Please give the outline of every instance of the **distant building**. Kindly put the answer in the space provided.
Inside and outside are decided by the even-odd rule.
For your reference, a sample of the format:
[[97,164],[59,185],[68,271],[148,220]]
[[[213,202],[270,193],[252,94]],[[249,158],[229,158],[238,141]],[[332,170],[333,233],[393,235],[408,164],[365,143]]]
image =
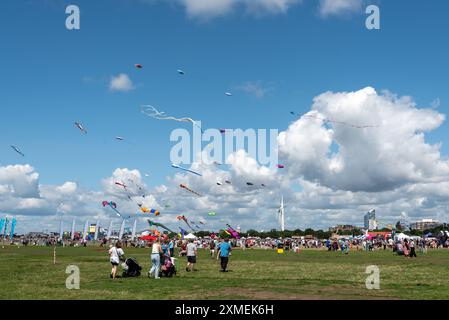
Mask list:
[[370,230],[375,230],[379,227],[378,226],[376,219],[376,212],[374,209],[365,214],[364,219],[364,228]]
[[439,222],[439,221],[431,219],[423,219],[420,221],[418,221],[414,223],[410,224],[410,228],[416,230],[424,231],[425,230],[434,228],[439,226],[443,224]]

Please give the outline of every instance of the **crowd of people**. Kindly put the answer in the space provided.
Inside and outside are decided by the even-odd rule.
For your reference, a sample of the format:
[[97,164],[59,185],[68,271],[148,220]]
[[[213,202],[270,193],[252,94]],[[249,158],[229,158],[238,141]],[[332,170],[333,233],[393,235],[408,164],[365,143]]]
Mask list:
[[[220,272],[228,272],[227,268],[232,249],[232,246],[228,238],[222,239],[211,239],[206,242],[194,240],[195,239],[177,241],[174,239],[162,238],[158,238],[150,244],[150,254],[151,268],[148,272],[148,277],[158,279],[162,276],[170,277],[176,274],[175,259],[175,248],[179,246],[178,258],[186,257],[187,262],[185,272],[196,272],[195,265],[197,262],[198,248],[209,248],[211,258],[215,258],[215,252],[217,247],[216,259],[220,261]],[[125,255],[123,248],[123,243],[118,241],[111,245],[109,250],[110,262],[112,266],[110,277],[114,280],[117,276],[117,269],[121,262],[124,269],[129,268],[126,264]]]

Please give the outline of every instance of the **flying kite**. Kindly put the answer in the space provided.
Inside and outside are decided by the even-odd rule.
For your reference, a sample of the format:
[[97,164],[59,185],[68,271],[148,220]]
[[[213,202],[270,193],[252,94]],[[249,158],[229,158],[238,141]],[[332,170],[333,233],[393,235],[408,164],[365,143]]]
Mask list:
[[377,125],[356,125],[354,124],[341,121],[338,121],[328,118],[321,117],[316,114],[305,114],[300,116],[302,117],[300,118],[310,118],[320,120],[324,122],[325,123],[330,123],[342,125],[358,129],[373,128],[377,128],[381,126]]
[[186,117],[182,118],[176,118],[172,116],[168,116],[165,112],[161,112],[159,111],[154,107],[150,105],[143,105],[145,106],[141,106],[141,112],[146,115],[155,119],[162,120],[169,120],[181,122],[189,122],[196,126],[203,132],[202,128],[201,127],[198,123],[198,121],[196,121],[191,118]]
[[254,184],[250,182],[245,183],[249,186],[254,186]]
[[185,185],[184,184],[180,184],[180,187],[188,191],[189,192],[194,194],[200,197],[202,197],[202,195],[197,192],[194,191]]
[[181,221],[181,220],[185,222],[189,228],[193,231],[194,230],[190,224],[189,223],[186,217],[184,215],[182,216],[177,216],[177,220],[180,221]]
[[103,207],[109,206],[117,215],[118,216],[121,218],[123,218],[123,217],[119,211],[117,209],[117,204],[115,202],[109,201],[110,202],[106,201],[103,201],[102,203]]
[[216,216],[216,213],[215,212],[211,212],[207,214],[210,216]]
[[228,224],[227,225],[228,229],[225,231],[229,231],[227,232],[230,233],[231,236],[237,239],[240,239],[240,237],[239,233]]
[[122,187],[126,190],[127,190],[127,186],[122,182],[115,182],[115,184]]
[[219,178],[217,178],[217,185],[222,186],[223,184]]
[[191,170],[187,169],[175,164],[170,165],[174,168],[186,171],[187,172],[189,172],[199,176],[201,176],[203,175],[199,173]]
[[189,232],[180,227],[179,228],[181,232],[180,235],[182,236],[179,238],[184,239],[184,236],[189,233]]
[[232,96],[232,93],[228,92],[225,92],[225,95],[228,96]]
[[162,224],[158,223],[155,222],[149,219],[147,219],[148,223],[149,223],[150,227],[154,226],[163,228],[164,229],[171,233],[175,233],[174,232]]
[[226,129],[221,129],[219,130],[221,134],[225,134],[226,133]]
[[119,136],[116,136],[115,139],[120,141],[124,141],[124,138]]
[[135,68],[140,69],[144,68],[143,67],[143,65],[141,64],[135,64]]
[[16,146],[11,146],[12,149],[17,153],[23,157],[25,157],[25,154]]
[[231,184],[231,181],[227,180],[225,180],[225,183],[230,184]]
[[177,70],[178,74],[183,75],[185,75],[185,72],[183,70],[179,69]]
[[82,133],[87,134],[87,131],[84,127],[80,122],[75,122],[75,125]]
[[279,169],[283,169],[286,167],[284,165],[280,164],[278,164],[277,167]]
[[159,216],[160,214],[160,212],[154,209],[149,209],[145,207],[142,207],[141,210],[142,213],[154,214],[155,216]]

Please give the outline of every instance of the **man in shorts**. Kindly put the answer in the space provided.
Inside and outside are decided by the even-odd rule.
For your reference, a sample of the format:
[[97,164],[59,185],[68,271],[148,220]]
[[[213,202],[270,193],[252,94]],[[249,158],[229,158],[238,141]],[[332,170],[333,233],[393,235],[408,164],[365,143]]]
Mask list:
[[187,249],[187,259],[188,261],[186,269],[187,272],[194,271],[194,265],[196,262],[197,251],[197,247],[193,240],[194,239],[190,239],[186,249]]

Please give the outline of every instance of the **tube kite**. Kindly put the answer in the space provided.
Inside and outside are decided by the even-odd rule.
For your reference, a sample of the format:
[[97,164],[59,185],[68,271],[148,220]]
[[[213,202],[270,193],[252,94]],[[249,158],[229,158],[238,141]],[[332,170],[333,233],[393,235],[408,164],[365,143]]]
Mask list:
[[103,201],[102,203],[103,207],[109,206],[117,215],[118,216],[121,218],[123,218],[123,217],[119,211],[117,209],[117,204],[115,202],[109,201],[110,202],[106,201]]
[[127,190],[127,186],[122,182],[115,182],[115,186],[116,185],[123,187],[126,191]]
[[193,229],[192,227],[188,222],[187,218],[183,215],[184,216],[177,216],[177,220],[180,221],[181,221],[181,220],[185,222],[188,227],[193,231],[194,231],[194,227]]
[[147,219],[148,224],[149,222],[150,227],[154,226],[163,228],[164,229],[171,233],[175,233],[174,232],[162,224],[158,223],[155,222],[149,219]]
[[235,239],[240,239],[240,236],[238,232],[228,224],[227,225],[228,229],[225,231],[228,231],[232,237],[237,238]]
[[75,125],[82,133],[87,134],[87,131],[84,127],[80,122],[75,122]]
[[176,118],[172,116],[168,116],[165,112],[161,112],[159,111],[154,107],[150,105],[143,105],[145,106],[141,106],[141,112],[146,115],[155,119],[162,120],[169,120],[181,122],[189,122],[196,126],[203,132],[202,128],[201,127],[198,123],[198,121],[196,121],[191,118],[186,117],[182,118]]
[[23,157],[25,157],[25,154],[16,146],[11,146],[12,149],[17,153]]
[[180,184],[180,187],[188,191],[189,192],[194,194],[200,197],[202,197],[202,195],[190,189],[190,188],[183,184]]
[[203,175],[199,173],[189,169],[187,169],[175,164],[170,165],[174,168],[182,170],[196,175],[201,176]]

